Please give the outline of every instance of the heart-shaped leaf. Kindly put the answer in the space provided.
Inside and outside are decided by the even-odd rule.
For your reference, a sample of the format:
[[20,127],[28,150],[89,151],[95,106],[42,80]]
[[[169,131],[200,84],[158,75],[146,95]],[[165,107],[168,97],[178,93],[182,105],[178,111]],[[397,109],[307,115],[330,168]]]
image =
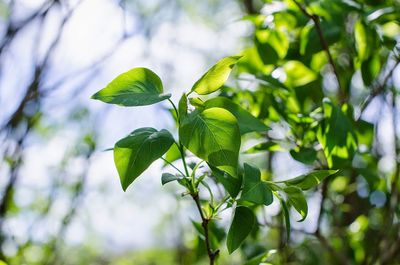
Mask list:
[[226,109],[230,112],[235,116],[237,120],[239,125],[240,133],[243,134],[250,132],[264,132],[271,129],[262,122],[247,111],[227,98],[221,97],[216,97],[205,102],[203,107],[208,108],[217,107]]
[[237,174],[238,156],[241,142],[240,133],[236,118],[227,110],[220,108],[210,108],[201,112],[196,110],[186,116],[181,122],[179,130],[180,139],[183,145],[190,151],[200,158],[205,160],[217,168],[226,172],[235,178]]
[[244,184],[241,199],[247,201],[262,205],[262,204],[267,205],[271,204],[273,200],[272,192],[270,188],[267,183],[263,182],[260,178],[261,174],[258,168],[252,166],[246,163],[244,165],[244,176],[243,180]]

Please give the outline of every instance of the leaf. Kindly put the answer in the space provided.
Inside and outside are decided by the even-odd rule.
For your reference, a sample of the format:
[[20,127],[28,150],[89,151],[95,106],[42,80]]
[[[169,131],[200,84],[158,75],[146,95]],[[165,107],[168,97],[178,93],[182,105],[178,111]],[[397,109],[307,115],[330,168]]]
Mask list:
[[191,92],[195,92],[200,95],[204,95],[209,94],[217,90],[225,83],[229,76],[232,70],[233,66],[237,63],[241,56],[230,56],[226,57],[219,61],[204,74],[192,87]]
[[216,168],[211,165],[209,165],[212,171],[213,175],[217,180],[218,183],[221,183],[226,190],[232,198],[235,198],[238,194],[240,190],[242,182],[241,178],[236,177],[233,177],[227,173]]
[[186,93],[185,95],[184,93],[179,101],[178,107],[178,111],[180,119],[184,118],[187,114],[188,106]]
[[287,196],[287,200],[296,210],[302,217],[303,218],[297,221],[300,222],[304,221],[307,216],[308,212],[308,207],[307,202],[303,193],[302,190],[294,186],[287,186],[289,187],[284,187],[283,190],[286,194]]
[[346,164],[351,163],[354,154],[357,147],[357,139],[350,119],[343,113],[341,109],[328,100],[326,99],[323,104],[324,117],[325,117],[320,126],[317,133],[317,138],[321,145],[325,155],[329,168],[335,167],[338,168]]
[[243,134],[250,132],[264,132],[271,129],[258,119],[256,118],[247,111],[227,98],[221,97],[217,97],[204,102],[204,106],[206,109],[214,107],[224,108],[233,114],[236,118],[238,122],[240,133]]
[[284,150],[280,145],[274,142],[270,141],[266,142],[264,142],[257,144],[245,151],[246,154],[250,154],[262,151],[269,151],[273,152],[282,151]]
[[264,264],[266,265],[271,263],[265,263],[267,259],[271,257],[273,255],[277,253],[277,250],[275,249],[271,249],[256,256],[247,261],[242,265],[256,265]]
[[183,177],[181,176],[175,175],[168,173],[163,173],[162,176],[161,180],[162,184],[163,185],[164,185],[168,183],[176,180],[179,180]]
[[290,151],[291,156],[296,160],[305,164],[311,164],[316,160],[317,154],[317,153],[314,148],[307,148],[303,147],[296,150],[294,149]]
[[242,206],[236,206],[235,212],[232,223],[229,229],[227,237],[227,246],[229,254],[233,253],[243,242],[245,239],[251,232],[256,222],[256,218],[254,214],[248,207]]
[[252,166],[246,163],[244,165],[244,176],[243,180],[244,184],[241,199],[247,201],[262,205],[262,204],[267,205],[271,204],[273,200],[272,193],[270,188],[267,183],[263,182],[260,178],[261,174],[258,168]]
[[368,57],[369,50],[368,49],[368,44],[367,31],[362,21],[360,20],[359,20],[355,23],[354,28],[354,37],[359,60],[363,61],[364,60]]
[[289,61],[284,64],[283,68],[287,76],[285,83],[285,85],[293,87],[303,86],[315,80],[316,80],[317,76],[315,72],[314,72],[306,66],[301,62],[292,60],[293,61]]
[[171,94],[163,94],[163,86],[159,77],[152,71],[146,68],[134,68],[118,76],[104,88],[93,95],[91,99],[96,99],[106,103],[115,104],[123,106],[139,106],[150,105],[164,100],[170,98]]
[[170,147],[174,142],[172,135],[166,130],[157,131],[156,129],[145,127],[147,128],[141,128],[134,131],[129,135],[116,143],[114,149],[114,159],[120,179],[123,190],[125,191],[129,185],[155,161],[163,155]]
[[237,177],[238,156],[241,142],[239,129],[236,118],[227,110],[220,108],[210,108],[201,112],[197,110],[194,111],[185,117],[182,121],[179,130],[180,139],[183,145],[198,157],[203,159],[219,169],[227,172],[233,177]]
[[288,207],[286,203],[280,196],[275,193],[281,204],[282,208],[282,212],[284,216],[286,228],[286,239],[288,243],[290,240],[291,229],[290,218]]
[[327,177],[332,175],[338,172],[338,170],[317,170],[319,171],[314,171],[310,173],[298,176],[298,177],[289,180],[281,181],[287,185],[294,186],[295,186],[303,190],[307,190],[312,188],[316,186],[323,180]]

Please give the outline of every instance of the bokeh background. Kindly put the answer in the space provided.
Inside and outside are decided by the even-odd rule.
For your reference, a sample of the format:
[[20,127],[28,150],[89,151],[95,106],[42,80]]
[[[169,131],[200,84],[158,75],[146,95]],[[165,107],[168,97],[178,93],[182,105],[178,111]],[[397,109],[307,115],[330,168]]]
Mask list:
[[[172,213],[179,206],[170,190],[160,188],[161,163],[155,163],[126,193],[122,192],[113,162],[112,152],[102,152],[137,127],[171,128],[173,123],[164,104],[137,109],[110,107],[89,99],[92,94],[103,87],[117,75],[134,67],[144,66],[152,69],[162,78],[167,92],[173,92],[177,99],[181,90],[190,88],[211,63],[224,56],[239,52],[249,27],[241,19],[243,7],[238,1],[219,0],[215,1],[115,0],[0,0],[0,162],[0,184],[2,201],[0,213],[1,253],[16,264],[116,264],[126,256],[135,253],[129,264],[141,264],[142,254],[145,265],[163,254],[162,249],[181,245],[185,240],[182,234],[181,222],[191,214],[191,206],[182,218]],[[175,255],[165,255],[165,265]]]

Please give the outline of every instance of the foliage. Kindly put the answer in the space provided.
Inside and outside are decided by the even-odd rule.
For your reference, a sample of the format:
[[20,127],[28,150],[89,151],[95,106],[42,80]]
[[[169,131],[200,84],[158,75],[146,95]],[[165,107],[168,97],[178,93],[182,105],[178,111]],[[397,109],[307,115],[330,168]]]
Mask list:
[[[239,55],[224,58],[211,67],[181,98],[177,107],[167,95],[163,95],[163,87],[159,77],[147,68],[135,68],[119,76],[92,97],[107,103],[128,106],[141,106],[169,100],[176,121],[178,136],[173,138],[174,133],[147,128],[138,129],[115,145],[114,158],[124,191],[155,159],[163,159],[170,167],[162,176],[162,184],[175,183],[184,188],[184,195],[193,198],[202,222],[193,222],[197,232],[199,257],[207,256],[212,265],[226,248],[230,254],[240,249],[244,264],[258,264],[262,262],[308,264],[394,264],[400,252],[399,221],[399,168],[398,157],[400,148],[397,129],[397,88],[390,81],[399,60],[398,44],[400,31],[399,21],[400,5],[398,1],[264,1],[262,12],[247,4],[249,14],[242,19],[253,25],[252,43]],[[366,112],[377,99],[381,98],[380,107],[388,108],[392,118],[393,137],[391,153],[375,144],[381,137],[375,132],[383,123],[368,119]],[[273,161],[284,152],[310,172],[287,180],[274,174]],[[319,193],[321,198],[315,227],[312,232],[293,228],[292,209],[300,215],[298,222],[306,220],[309,210],[307,199],[315,193]],[[270,217],[262,216],[274,201],[279,202],[281,215]],[[395,165],[394,169],[382,170],[376,166],[388,156]],[[235,65],[236,82],[231,87],[225,84]],[[368,189],[366,196],[360,193],[361,183],[367,183]],[[230,221],[222,220],[227,209],[232,212]],[[244,152],[243,147],[248,143],[258,143]],[[280,136],[273,132],[278,129],[284,133]],[[223,194],[217,194],[215,187],[221,189]],[[181,160],[182,166],[178,167],[177,160]],[[271,254],[271,249],[279,250]]]

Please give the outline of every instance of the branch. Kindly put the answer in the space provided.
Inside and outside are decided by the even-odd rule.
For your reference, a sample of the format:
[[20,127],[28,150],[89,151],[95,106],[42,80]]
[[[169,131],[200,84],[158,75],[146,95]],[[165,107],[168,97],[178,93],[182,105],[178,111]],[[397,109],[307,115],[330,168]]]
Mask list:
[[381,84],[380,85],[377,81],[375,84],[376,85],[371,88],[371,92],[370,93],[361,105],[360,110],[360,115],[358,119],[360,119],[362,115],[362,114],[374,98],[383,92],[386,86],[388,81],[389,81],[391,76],[392,76],[394,71],[399,64],[400,63],[400,59],[397,59],[397,60],[394,66],[392,67],[384,78]]
[[197,192],[196,194],[192,194],[192,197],[195,202],[201,218],[202,220],[202,226],[204,231],[205,243],[207,252],[209,259],[210,265],[214,265],[215,260],[219,253],[218,249],[214,251],[211,248],[210,240],[209,235],[209,229],[208,225],[210,221],[210,219],[206,218],[203,213],[200,202],[199,197]]
[[329,49],[329,45],[323,34],[322,28],[321,27],[319,15],[311,14],[305,9],[305,7],[295,0],[293,0],[293,1],[301,11],[302,13],[313,21],[315,25],[317,33],[324,50],[325,50],[329,62],[332,68],[338,84],[338,96],[341,103],[344,103],[346,100],[346,96],[340,82],[340,80],[337,68],[335,64],[332,56]]

